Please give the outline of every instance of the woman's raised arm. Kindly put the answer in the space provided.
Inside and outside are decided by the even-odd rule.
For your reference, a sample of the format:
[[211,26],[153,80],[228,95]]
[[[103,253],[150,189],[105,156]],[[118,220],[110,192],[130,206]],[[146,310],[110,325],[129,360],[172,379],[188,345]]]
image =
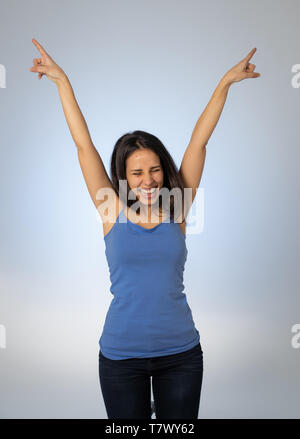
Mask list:
[[249,52],[247,56],[234,66],[223,76],[218,85],[205,109],[197,121],[188,146],[184,154],[180,168],[179,173],[184,183],[184,187],[192,189],[192,195],[190,201],[186,204],[185,215],[186,216],[196,195],[196,192],[201,180],[206,156],[206,146],[218,122],[224,106],[230,86],[235,82],[238,82],[247,78],[258,78],[261,73],[254,72],[256,65],[249,62],[256,51],[256,47]]
[[57,86],[65,117],[71,134],[78,151],[78,156],[82,172],[89,192],[93,202],[97,208],[104,200],[96,200],[97,191],[102,188],[112,188],[112,183],[107,173],[101,158],[97,150],[93,144],[87,125],[76,100],[73,89],[67,76],[63,70],[59,67],[45,50],[35,39],[32,39],[33,44],[37,47],[42,57],[33,59],[34,66],[30,68],[30,71],[39,73],[39,80],[45,75],[49,79],[53,81]]

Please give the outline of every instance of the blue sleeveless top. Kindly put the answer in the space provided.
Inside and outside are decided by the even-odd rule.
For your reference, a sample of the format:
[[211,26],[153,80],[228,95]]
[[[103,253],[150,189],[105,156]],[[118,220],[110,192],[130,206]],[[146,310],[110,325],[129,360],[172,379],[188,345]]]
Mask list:
[[189,350],[196,346],[200,340],[199,332],[195,327],[191,311],[184,293],[183,275],[185,263],[187,258],[186,238],[178,224],[170,220],[169,216],[159,224],[149,229],[143,227],[130,221],[124,214],[125,203],[111,230],[104,236],[106,256],[109,268],[111,284],[110,291],[114,297],[111,302],[106,317],[102,334],[99,341],[100,349],[104,356],[113,360],[119,360],[131,358],[149,358],[175,354]]

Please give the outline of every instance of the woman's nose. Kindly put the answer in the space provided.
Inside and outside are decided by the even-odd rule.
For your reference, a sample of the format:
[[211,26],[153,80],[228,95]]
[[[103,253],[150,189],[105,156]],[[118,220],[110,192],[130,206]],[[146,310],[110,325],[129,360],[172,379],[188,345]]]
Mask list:
[[144,180],[144,184],[147,186],[149,186],[153,184],[154,182],[153,178],[150,176],[148,178],[147,176]]

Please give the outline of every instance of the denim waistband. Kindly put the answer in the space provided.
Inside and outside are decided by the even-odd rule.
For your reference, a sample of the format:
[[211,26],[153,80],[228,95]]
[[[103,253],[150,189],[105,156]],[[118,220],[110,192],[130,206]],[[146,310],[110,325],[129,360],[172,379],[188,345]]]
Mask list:
[[190,349],[186,351],[174,354],[172,354],[164,356],[153,357],[135,358],[137,357],[119,360],[113,360],[106,357],[102,354],[101,350],[99,350],[99,358],[117,363],[119,362],[123,363],[124,362],[132,362],[138,360],[139,362],[152,360],[153,361],[162,361],[165,359],[174,359],[174,360],[178,358],[184,357],[194,352],[199,351],[203,354],[202,350],[200,342],[197,345]]

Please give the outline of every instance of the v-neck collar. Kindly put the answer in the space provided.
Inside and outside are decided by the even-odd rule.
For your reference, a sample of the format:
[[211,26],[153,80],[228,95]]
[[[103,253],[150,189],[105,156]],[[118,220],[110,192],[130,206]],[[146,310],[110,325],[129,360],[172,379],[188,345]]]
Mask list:
[[126,206],[124,205],[123,205],[121,213],[122,213],[125,219],[126,220],[131,224],[141,229],[147,231],[145,232],[150,232],[156,229],[163,224],[165,224],[167,221],[169,217],[169,214],[167,214],[167,217],[158,224],[151,228],[147,228],[131,221],[125,214],[125,210]]

